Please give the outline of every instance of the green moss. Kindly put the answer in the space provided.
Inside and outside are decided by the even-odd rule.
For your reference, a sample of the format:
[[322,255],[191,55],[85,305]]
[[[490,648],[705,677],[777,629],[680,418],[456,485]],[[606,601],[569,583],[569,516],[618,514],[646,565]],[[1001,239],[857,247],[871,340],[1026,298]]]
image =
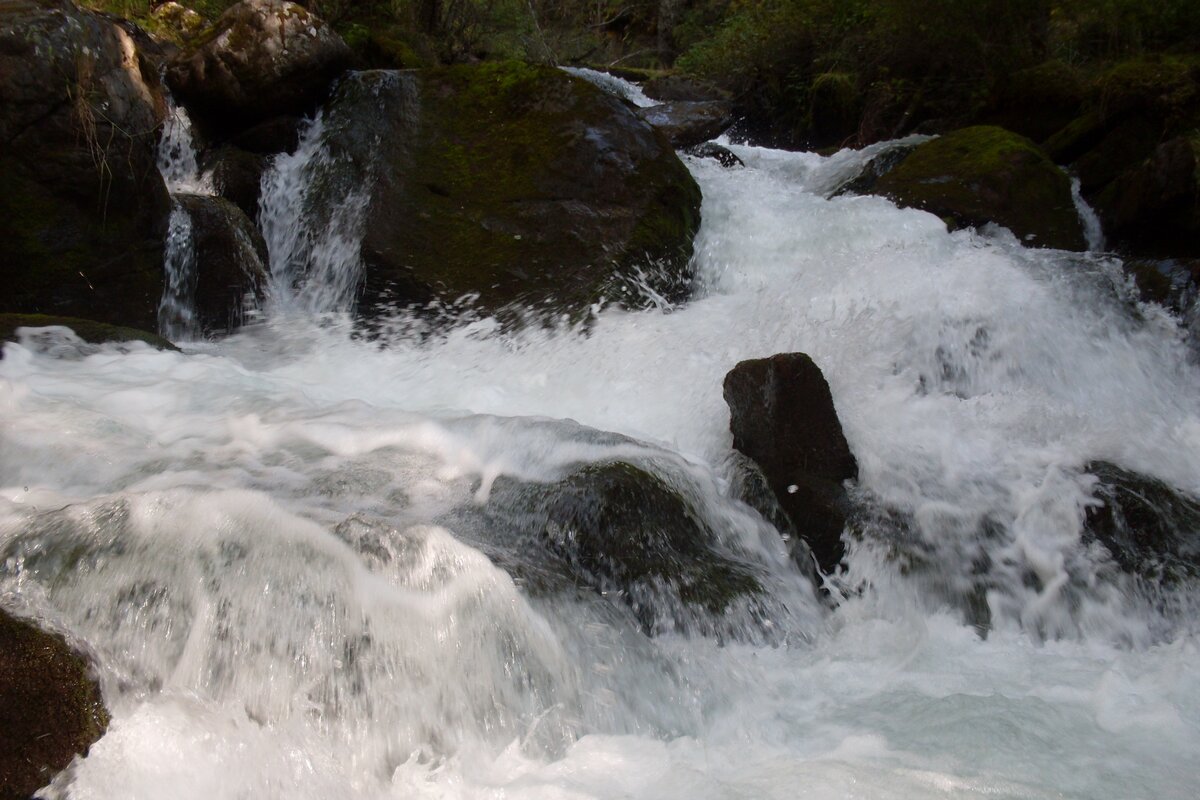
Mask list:
[[953,220],[956,226],[996,223],[1011,229],[1018,237],[1037,245],[1078,250],[1084,247],[1083,232],[1071,198],[1069,179],[1032,142],[996,126],[977,126],[956,131],[917,147],[907,158],[877,183],[876,190],[902,205],[920,208]]
[[20,314],[0,313],[0,341],[17,341],[17,328],[32,327],[62,326],[70,328],[84,341],[95,344],[114,342],[144,342],[160,350],[179,350],[176,346],[162,337],[150,332],[138,329],[107,324],[79,318],[38,314]]

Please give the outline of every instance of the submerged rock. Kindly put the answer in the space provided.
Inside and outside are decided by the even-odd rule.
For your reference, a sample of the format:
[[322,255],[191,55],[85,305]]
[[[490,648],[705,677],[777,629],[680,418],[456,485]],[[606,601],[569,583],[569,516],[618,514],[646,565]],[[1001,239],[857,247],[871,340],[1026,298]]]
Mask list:
[[177,98],[186,105],[197,124],[210,135],[220,138],[276,116],[302,114],[318,104],[328,92],[331,81],[349,67],[352,57],[350,50],[329,25],[297,3],[274,0],[243,0],[231,7],[167,67],[166,78]]
[[143,71],[133,38],[112,21],[67,2],[14,2],[5,3],[0,25],[0,312],[36,312],[92,317],[101,321],[153,328],[162,287],[163,240],[169,213],[169,198],[156,164],[157,131],[165,110],[154,74]]
[[1132,472],[1110,462],[1092,462],[1084,466],[1084,471],[1095,475],[1098,481],[1094,495],[1102,504],[1089,508],[1086,517],[1086,535],[1100,542],[1124,570],[1154,581],[1173,581],[1200,576],[1200,498],[1192,497],[1157,479]]
[[955,131],[917,146],[901,163],[877,180],[873,190],[902,206],[919,208],[944,218],[953,227],[980,225],[992,222],[1007,228],[1029,245],[1070,250],[1086,250],[1083,228],[1072,199],[1069,177],[1029,140],[994,126],[978,126]]
[[819,368],[802,352],[740,362],[724,378],[724,397],[730,408],[734,448],[750,458],[760,467],[772,492],[800,537],[807,543],[821,568],[829,572],[844,555],[843,535],[850,503],[843,482],[857,478],[857,464],[842,431],[827,383]]
[[599,300],[634,300],[627,284],[638,280],[669,299],[680,299],[689,288],[692,239],[699,225],[700,189],[665,139],[616,98],[557,69],[511,62],[418,71],[358,73],[344,80],[328,109],[325,136],[331,167],[321,178],[313,211],[319,225],[345,205],[348,194],[367,191],[361,253],[365,268],[363,310],[383,301],[406,305],[473,296],[479,308],[491,311],[517,305],[540,314],[580,314]]
[[179,194],[174,198],[189,214],[191,225],[191,245],[195,258],[194,284],[190,288],[194,311],[202,332],[207,334],[228,332],[240,325],[247,305],[256,305],[262,298],[267,283],[267,250],[261,234],[247,216],[233,203],[222,198],[202,195]]
[[20,329],[60,328],[69,328],[80,341],[90,344],[101,344],[115,342],[144,342],[160,350],[178,350],[173,344],[157,334],[142,330],[106,324],[84,319],[36,314],[0,314],[0,343],[7,341],[16,342],[21,340]]
[[732,105],[724,101],[703,101],[697,102],[679,101],[638,109],[637,113],[651,125],[663,132],[674,147],[681,149],[699,145],[718,136],[733,124]]
[[[618,597],[630,606],[647,631],[654,631],[674,601],[717,616],[741,599],[752,598],[761,590],[754,568],[730,553],[690,499],[653,472],[623,461],[609,461],[580,466],[560,480],[550,483],[530,483],[504,478],[497,481],[482,512],[491,526],[516,532],[530,542],[522,550],[545,547],[575,583]],[[688,621],[678,616],[672,622],[686,625]],[[678,614],[685,614],[685,607],[673,609]]]
[[709,158],[717,161],[725,168],[741,167],[745,164],[737,155],[727,148],[712,142],[705,142],[684,149],[685,154],[700,158]]
[[103,735],[109,721],[99,688],[84,657],[71,649],[62,637],[41,630],[31,623],[17,618],[0,608],[0,800],[25,800],[48,783],[78,755],[86,754],[90,746]]

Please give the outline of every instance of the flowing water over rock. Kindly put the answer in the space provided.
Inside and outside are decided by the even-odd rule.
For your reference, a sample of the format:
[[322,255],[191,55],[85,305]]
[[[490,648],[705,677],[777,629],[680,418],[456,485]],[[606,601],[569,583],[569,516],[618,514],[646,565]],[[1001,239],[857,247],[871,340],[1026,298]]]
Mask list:
[[[399,315],[369,341],[354,336],[339,283],[355,265],[355,233],[344,221],[297,228],[320,121],[293,157],[279,157],[262,203],[274,283],[268,322],[184,353],[106,350],[69,362],[10,343],[0,369],[0,591],[71,631],[97,652],[113,724],[87,757],[58,781],[50,796],[77,798],[403,798],[1192,797],[1200,747],[1200,692],[1194,583],[1152,586],[1122,572],[1084,528],[1099,487],[1084,465],[1106,462],[1200,494],[1200,378],[1173,319],[1139,311],[1115,263],[1095,255],[1027,250],[1006,233],[947,232],[940,219],[875,197],[823,196],[855,170],[845,154],[829,158],[730,145],[746,166],[728,170],[707,159],[688,163],[705,192],[696,296],[685,304],[642,311],[598,310],[582,328],[510,330],[484,318],[436,329]],[[731,438],[721,379],[738,360],[791,351],[808,352],[826,376],[860,474],[846,566],[815,593],[775,530],[731,495]],[[573,542],[538,487],[575,487],[573,476],[616,463],[632,464],[675,493],[711,549],[754,583],[747,600],[691,604],[656,573],[630,590],[616,567],[595,568],[595,539]],[[630,524],[618,513],[593,530]]]

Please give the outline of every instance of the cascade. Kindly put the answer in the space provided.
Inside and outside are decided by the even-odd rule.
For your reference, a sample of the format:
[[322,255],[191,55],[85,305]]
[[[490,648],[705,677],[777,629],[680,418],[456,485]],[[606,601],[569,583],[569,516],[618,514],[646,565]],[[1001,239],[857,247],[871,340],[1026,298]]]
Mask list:
[[[825,157],[723,142],[746,166],[687,159],[704,193],[694,298],[671,307],[599,309],[586,326],[509,328],[482,318],[413,337],[420,322],[401,313],[370,342],[351,334],[365,187],[339,185],[319,116],[264,177],[260,222],[270,250],[271,296],[264,323],[175,353],[104,346],[68,359],[26,340],[5,346],[0,372],[0,593],[88,644],[114,721],[107,734],[45,793],[52,798],[439,798],[1192,797],[1200,750],[1196,580],[1156,583],[1122,571],[1088,528],[1107,462],[1194,496],[1200,493],[1200,375],[1176,320],[1139,310],[1111,257],[1026,248],[1002,231],[948,231],[940,219],[873,196],[827,195],[887,146]],[[781,534],[736,496],[722,377],[739,360],[790,351],[808,352],[825,374],[860,472],[846,564],[818,591],[791,561]],[[578,474],[631,464],[676,496],[710,553],[755,587],[728,600],[712,579],[683,589],[661,573],[623,584],[580,556],[579,541],[538,503],[546,487],[578,487]],[[186,281],[170,279],[164,325],[186,325]],[[309,193],[333,190],[346,199],[328,219],[309,214]],[[171,229],[186,241],[186,214]]]

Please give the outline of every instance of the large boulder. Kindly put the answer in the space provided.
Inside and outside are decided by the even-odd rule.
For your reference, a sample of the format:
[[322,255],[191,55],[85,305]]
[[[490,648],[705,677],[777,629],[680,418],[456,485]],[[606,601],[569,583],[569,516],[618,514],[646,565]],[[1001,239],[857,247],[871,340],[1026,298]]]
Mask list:
[[269,157],[231,146],[223,146],[210,152],[204,159],[205,172],[211,173],[213,186],[218,195],[234,203],[250,220],[257,219],[263,174],[269,166]]
[[1097,477],[1095,496],[1098,502],[1087,509],[1085,536],[1102,544],[1117,564],[1125,571],[1156,582],[1171,582],[1200,577],[1200,499],[1190,496],[1158,479],[1130,471],[1112,463],[1099,461],[1086,464],[1083,470]]
[[314,176],[313,224],[323,227],[347,206],[346,197],[367,191],[361,255],[365,268],[362,309],[382,301],[412,305],[473,295],[479,308],[490,311],[517,305],[543,313],[579,314],[601,299],[618,300],[634,278],[669,298],[681,298],[689,287],[692,239],[699,225],[700,190],[665,138],[614,97],[557,69],[513,63],[493,63],[419,71],[357,73],[344,80],[327,110],[324,135],[329,154],[325,174]]
[[828,571],[835,567],[844,554],[842,535],[850,505],[843,482],[857,478],[857,463],[844,436],[827,382],[818,367],[802,352],[740,362],[724,378],[724,397],[730,409],[734,448],[754,461],[761,469],[772,492],[800,537],[808,544],[821,569]]
[[724,101],[677,101],[638,109],[638,114],[651,125],[662,131],[675,148],[683,149],[702,144],[720,135],[733,124],[732,105]]
[[62,637],[49,633],[0,609],[0,800],[27,800],[79,755],[86,754],[90,746],[105,732],[109,718],[87,660],[69,647]]
[[327,94],[331,82],[349,66],[353,57],[348,47],[330,26],[299,4],[277,0],[243,0],[230,8],[167,67],[166,78],[177,98],[186,105],[198,125],[210,136],[222,138],[276,116],[302,114],[320,102]]
[[579,465],[558,481],[537,484],[503,477],[495,482],[485,506],[480,511],[491,530],[511,531],[525,542],[522,553],[541,552],[551,562],[544,568],[561,574],[570,585],[583,586],[619,598],[630,606],[647,631],[655,631],[664,616],[674,617],[673,624],[684,625],[697,613],[719,615],[741,599],[752,600],[762,590],[754,566],[733,554],[711,527],[693,501],[653,471],[621,460]]
[[1028,139],[991,125],[961,129],[919,145],[901,163],[877,181],[873,190],[902,206],[920,208],[942,217],[953,227],[980,225],[992,222],[1009,229],[1022,240],[1035,246],[1084,251],[1086,244],[1083,228],[1073,201],[1068,176]]
[[0,19],[0,212],[0,312],[34,312],[72,315],[153,329],[162,286],[162,246],[169,210],[169,198],[156,164],[157,131],[165,110],[153,73],[143,71],[133,39],[112,21],[64,2],[9,0]]
[[[256,306],[262,298],[267,283],[267,253],[265,244],[256,227],[236,205],[226,199],[204,195],[179,194],[174,197],[180,210],[187,215],[187,244],[191,273],[185,276],[178,302],[189,310],[198,329],[185,332],[209,334],[226,333],[240,325],[247,306]],[[177,329],[180,320],[165,321],[164,330]]]
[[1139,253],[1157,256],[1200,256],[1200,130],[1187,136],[1177,137],[1159,145],[1148,159],[1129,168],[1104,188],[1094,202],[1101,219],[1107,235],[1130,246]]

